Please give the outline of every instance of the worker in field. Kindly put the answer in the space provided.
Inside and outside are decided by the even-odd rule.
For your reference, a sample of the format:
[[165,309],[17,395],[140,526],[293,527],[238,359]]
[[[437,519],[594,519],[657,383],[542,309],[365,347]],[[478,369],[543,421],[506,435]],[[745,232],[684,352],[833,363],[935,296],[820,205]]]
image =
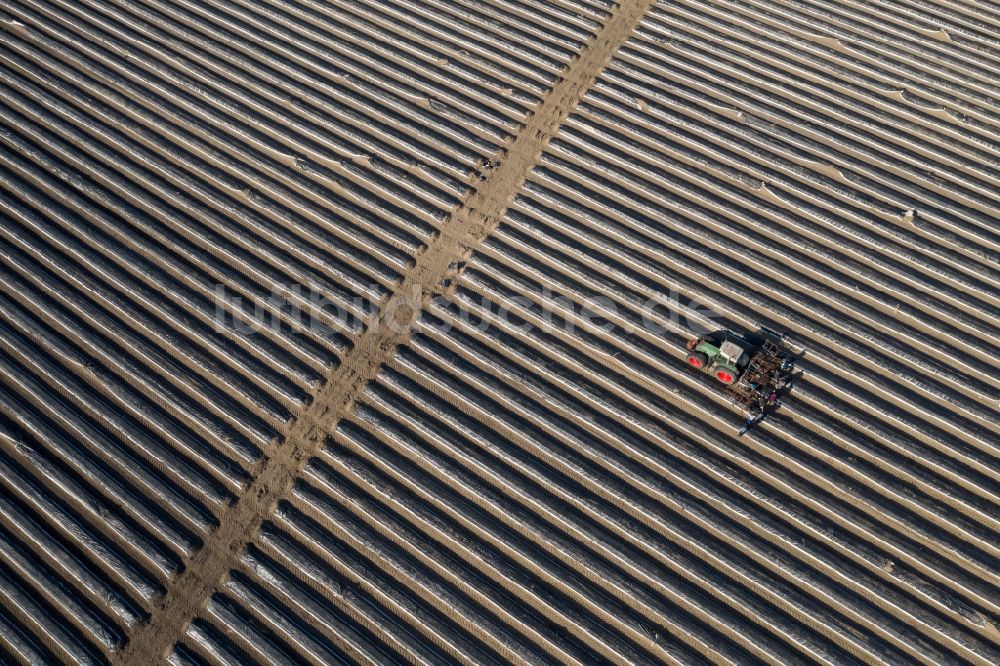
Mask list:
[[764,414],[763,409],[758,406],[754,406],[750,411],[737,435],[742,436],[756,423],[763,418]]

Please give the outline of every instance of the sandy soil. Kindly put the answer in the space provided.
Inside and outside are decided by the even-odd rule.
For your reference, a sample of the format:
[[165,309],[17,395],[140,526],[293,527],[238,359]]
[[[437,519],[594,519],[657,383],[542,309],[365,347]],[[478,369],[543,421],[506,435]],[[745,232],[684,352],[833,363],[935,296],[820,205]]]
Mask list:
[[[999,347],[1000,6],[949,0],[833,1],[370,0],[233,0],[0,1],[0,663],[360,663],[1000,663]],[[788,332],[801,375],[778,412],[743,438],[734,437],[741,419],[709,379],[685,368],[683,342],[693,329],[764,328]],[[282,325],[252,332],[241,326],[278,291],[290,307],[271,315]],[[292,312],[323,296],[322,330],[301,325]],[[642,326],[654,296],[659,331]]]

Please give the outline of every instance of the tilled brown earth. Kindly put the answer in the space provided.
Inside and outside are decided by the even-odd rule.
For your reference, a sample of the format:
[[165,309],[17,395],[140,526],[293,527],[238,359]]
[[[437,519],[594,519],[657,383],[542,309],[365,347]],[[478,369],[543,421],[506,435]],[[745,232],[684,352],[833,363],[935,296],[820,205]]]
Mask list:
[[[997,222],[1000,139],[1000,5],[952,0],[692,0],[624,1],[258,0],[0,1],[0,663],[236,664],[249,663],[1000,663],[1000,226]],[[775,415],[739,439],[740,418],[708,378],[684,367],[683,343],[691,330],[764,328],[788,332],[801,375]]]

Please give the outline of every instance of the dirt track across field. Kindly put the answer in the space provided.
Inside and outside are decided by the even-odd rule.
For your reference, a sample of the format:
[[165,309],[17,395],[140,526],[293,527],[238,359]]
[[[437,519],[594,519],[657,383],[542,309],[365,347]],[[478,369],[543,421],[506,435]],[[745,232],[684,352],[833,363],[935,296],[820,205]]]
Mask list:
[[411,325],[421,309],[435,294],[443,292],[442,282],[456,272],[455,265],[464,260],[499,223],[548,142],[619,47],[626,40],[650,5],[652,0],[626,0],[617,6],[601,31],[590,41],[522,126],[507,149],[498,156],[500,165],[488,171],[471,196],[453,213],[405,275],[403,279],[308,406],[296,416],[283,442],[273,447],[252,472],[252,479],[243,494],[219,516],[219,525],[154,607],[149,621],[137,629],[114,662],[124,665],[157,663],[162,660],[222,581],[280,499],[285,498],[308,460],[319,451],[327,435],[350,410],[356,398],[398,347],[409,339]]

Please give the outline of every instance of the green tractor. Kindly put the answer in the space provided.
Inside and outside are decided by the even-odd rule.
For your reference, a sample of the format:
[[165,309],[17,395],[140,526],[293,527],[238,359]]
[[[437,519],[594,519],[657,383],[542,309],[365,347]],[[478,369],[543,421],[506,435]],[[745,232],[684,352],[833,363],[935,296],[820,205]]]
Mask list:
[[779,395],[790,388],[794,359],[784,350],[784,337],[766,330],[759,335],[743,337],[727,331],[695,338],[687,342],[687,361],[690,366],[711,375],[722,384],[732,403],[748,415],[740,434],[744,433],[755,423],[764,417],[766,411],[777,406]]
[[716,336],[704,336],[690,340],[687,345],[689,352],[686,360],[692,367],[711,374],[721,383],[728,386],[737,382],[750,362],[749,343],[739,338],[727,336],[720,338]]

